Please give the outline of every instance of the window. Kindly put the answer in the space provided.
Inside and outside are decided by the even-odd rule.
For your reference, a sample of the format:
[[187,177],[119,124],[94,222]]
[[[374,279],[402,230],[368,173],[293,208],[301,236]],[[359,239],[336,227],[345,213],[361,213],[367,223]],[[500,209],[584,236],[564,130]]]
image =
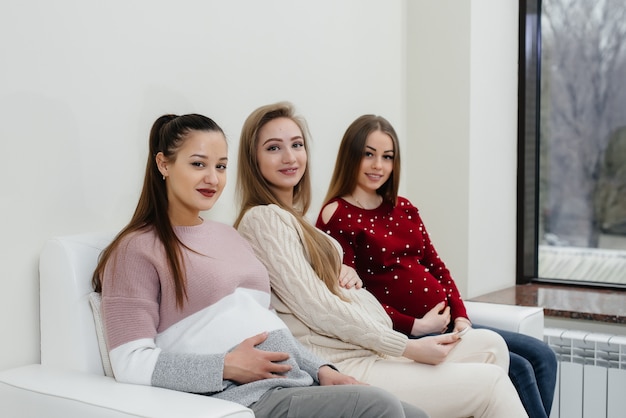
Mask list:
[[520,0],[520,40],[518,152],[518,247],[517,262],[518,284],[534,280],[626,288],[626,3],[620,0],[579,1],[575,0]]

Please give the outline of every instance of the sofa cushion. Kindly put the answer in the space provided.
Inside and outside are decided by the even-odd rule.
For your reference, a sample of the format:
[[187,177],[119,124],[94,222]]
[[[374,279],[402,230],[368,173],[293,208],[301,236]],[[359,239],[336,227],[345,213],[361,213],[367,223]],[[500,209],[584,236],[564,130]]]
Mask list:
[[106,376],[114,377],[106,343],[101,313],[101,294],[97,292],[93,292],[89,294],[89,300],[92,310],[96,331],[100,355],[102,360],[103,369]]
[[511,305],[472,301],[464,301],[470,319],[474,324],[525,334],[543,340],[544,324],[544,315],[543,308],[537,307]]

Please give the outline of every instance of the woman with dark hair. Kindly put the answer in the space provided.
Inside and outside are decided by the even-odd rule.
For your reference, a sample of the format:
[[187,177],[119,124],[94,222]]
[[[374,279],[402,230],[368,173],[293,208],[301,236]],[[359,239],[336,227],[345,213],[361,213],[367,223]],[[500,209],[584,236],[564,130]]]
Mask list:
[[[472,326],[458,289],[448,269],[438,255],[416,207],[405,198],[398,196],[400,172],[400,150],[397,136],[393,127],[384,117],[373,115],[365,115],[356,119],[347,129],[342,140],[324,206],[317,220],[317,226],[338,241],[343,249],[343,262],[357,271],[366,286],[378,299],[392,319],[394,329],[412,337],[461,331]],[[518,392],[528,414],[533,418],[549,416],[555,389],[557,357],[547,344],[530,336],[493,328],[488,328],[504,337],[510,352],[509,375]]]
[[310,201],[310,174],[307,147],[310,139],[304,120],[296,115],[292,106],[283,102],[260,107],[249,115],[243,126],[239,148],[237,180],[241,209],[235,225],[268,269],[272,290],[272,305],[296,337],[316,354],[331,361],[343,370],[361,381],[386,389],[404,401],[418,406],[434,417],[521,417],[526,415],[516,392],[507,375],[508,353],[504,341],[495,333],[485,330],[473,330],[466,335],[450,334],[414,339],[392,329],[392,321],[375,297],[359,285],[360,281],[352,268],[341,265],[341,248],[337,242],[309,223],[305,217]]
[[156,119],[150,134],[150,147],[141,197],[131,221],[104,251],[93,276],[94,289],[102,294],[102,310],[107,345],[115,378],[122,382],[149,385],[211,396],[240,403],[252,409],[257,417],[425,417],[415,406],[403,404],[386,391],[360,384],[356,379],[338,372],[335,367],[320,359],[300,345],[270,307],[270,290],[267,272],[250,247],[231,226],[202,219],[199,212],[211,209],[219,198],[225,185],[228,159],[227,143],[222,130],[215,122],[204,116],[193,114],[184,116],[166,115]]

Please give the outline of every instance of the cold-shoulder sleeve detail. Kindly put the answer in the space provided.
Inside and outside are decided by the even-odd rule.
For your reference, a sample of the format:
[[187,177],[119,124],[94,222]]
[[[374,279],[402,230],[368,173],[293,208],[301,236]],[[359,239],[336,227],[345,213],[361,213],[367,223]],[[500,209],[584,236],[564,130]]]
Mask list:
[[329,203],[337,202],[338,205],[336,210],[326,223],[323,222],[322,215],[323,207],[317,219],[316,227],[330,236],[340,244],[343,254],[343,263],[351,267],[356,269],[356,255],[354,247],[356,244],[350,240],[347,234],[341,233],[340,227],[341,223],[337,220],[340,218],[341,206],[341,201],[338,199],[334,199]]

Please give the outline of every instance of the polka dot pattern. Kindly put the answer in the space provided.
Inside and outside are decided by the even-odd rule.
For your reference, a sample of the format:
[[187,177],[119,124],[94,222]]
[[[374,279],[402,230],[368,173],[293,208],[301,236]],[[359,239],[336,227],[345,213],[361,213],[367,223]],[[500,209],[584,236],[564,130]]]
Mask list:
[[319,217],[316,225],[337,240],[344,248],[344,263],[356,269],[368,290],[374,294],[385,308],[392,319],[395,329],[408,334],[412,327],[414,318],[420,318],[439,302],[444,301],[451,306],[452,318],[467,316],[461,297],[448,269],[440,258],[433,245],[416,207],[405,198],[399,197],[396,207],[386,202],[374,210],[366,210],[353,205],[342,199],[336,199],[339,205],[335,213],[326,225]]

